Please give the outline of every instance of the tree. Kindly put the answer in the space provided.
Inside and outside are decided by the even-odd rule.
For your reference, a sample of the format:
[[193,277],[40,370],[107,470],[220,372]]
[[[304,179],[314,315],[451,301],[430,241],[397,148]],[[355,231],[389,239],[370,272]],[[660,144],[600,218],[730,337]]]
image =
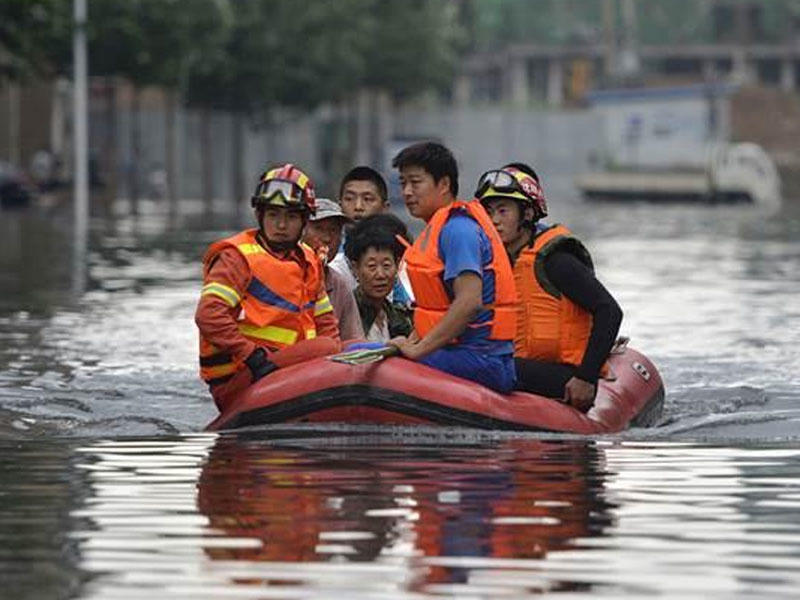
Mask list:
[[[176,200],[174,155],[176,95],[186,79],[189,62],[196,52],[194,46],[202,46],[209,37],[213,39],[218,31],[224,31],[226,2],[211,0],[194,0],[190,3],[173,0],[105,0],[92,3],[89,14],[90,70],[95,75],[126,78],[132,85],[130,132],[131,144],[131,162],[128,174],[133,213],[138,213],[139,178],[141,147],[139,100],[141,87],[156,85],[165,90],[167,98],[165,117],[165,153],[170,211],[174,213]],[[108,95],[108,136],[106,144],[109,153],[104,153],[113,163],[107,171],[112,175],[117,172],[116,159],[113,150],[116,146],[115,84],[106,85]]]
[[72,24],[71,3],[67,3],[62,0],[4,0],[0,6],[0,81],[5,80],[19,81],[31,76],[45,76],[58,71],[71,64],[71,40]]
[[[233,18],[224,40],[210,45],[203,50],[203,60],[193,61],[187,88],[187,101],[207,114],[211,108],[231,112],[235,120],[232,130],[234,200],[237,211],[243,196],[242,149],[243,123],[247,118],[267,122],[276,107],[309,109],[326,100],[344,95],[363,79],[367,46],[363,34],[364,9],[370,5],[369,0],[347,0],[307,3],[300,7],[293,0],[232,0],[229,4]],[[203,173],[210,177],[210,151],[204,150]],[[202,135],[206,149],[209,136]]]
[[408,0],[400,2],[385,2],[374,0],[371,14],[379,14],[380,18],[376,20],[367,55],[368,63],[365,83],[369,86],[385,90],[398,99],[407,98],[429,89],[445,90],[451,85],[458,60],[458,51],[465,42],[462,29],[459,23],[456,5],[438,0]]
[[175,126],[178,96],[185,84],[190,65],[197,55],[197,49],[212,44],[227,33],[230,17],[228,1],[218,0],[194,0],[190,4],[176,0],[144,0],[141,24],[146,33],[147,46],[153,59],[151,70],[152,82],[165,90],[166,99],[165,122],[165,166],[170,214],[173,218],[177,212],[176,165],[176,135]]

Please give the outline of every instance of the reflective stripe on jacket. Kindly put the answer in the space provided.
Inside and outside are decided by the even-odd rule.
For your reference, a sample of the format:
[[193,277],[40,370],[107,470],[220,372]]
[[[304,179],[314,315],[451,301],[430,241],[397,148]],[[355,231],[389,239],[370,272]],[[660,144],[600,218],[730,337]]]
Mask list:
[[581,365],[592,327],[592,315],[561,293],[547,277],[545,269],[546,257],[557,249],[567,248],[589,268],[593,269],[591,257],[585,247],[565,226],[557,224],[537,235],[532,246],[524,248],[515,262],[513,271],[517,290],[520,296],[521,307],[515,340],[515,356],[545,361]]
[[415,298],[414,327],[420,337],[424,337],[441,319],[447,311],[451,302],[446,290],[443,278],[445,266],[439,254],[439,237],[444,226],[453,211],[463,211],[476,221],[491,242],[492,262],[484,269],[493,271],[495,284],[494,299],[483,307],[493,312],[489,321],[469,326],[490,327],[488,339],[513,341],[517,322],[516,295],[511,267],[501,240],[484,209],[477,201],[456,201],[438,210],[432,217],[414,244],[405,253],[407,272]]
[[[208,272],[218,254],[226,248],[235,248],[246,260],[250,273],[250,279],[243,297],[236,289],[219,282],[206,282],[200,296],[212,295],[221,299],[233,309],[238,309],[237,322],[239,332],[257,345],[271,351],[292,345],[299,341],[316,337],[315,317],[333,311],[326,293],[322,294],[321,265],[312,250],[303,244],[299,245],[302,255],[301,259],[282,259],[267,251],[256,239],[257,230],[251,229],[212,244],[204,257],[204,272]],[[201,377],[210,384],[226,380],[241,367],[228,353],[222,352],[200,335],[200,355]]]

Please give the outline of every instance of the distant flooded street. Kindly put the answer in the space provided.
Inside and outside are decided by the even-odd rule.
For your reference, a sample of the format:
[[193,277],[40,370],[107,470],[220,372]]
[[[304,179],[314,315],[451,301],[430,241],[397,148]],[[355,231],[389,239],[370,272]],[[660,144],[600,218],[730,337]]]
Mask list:
[[601,278],[626,311],[622,331],[660,367],[668,398],[661,426],[596,440],[551,436],[426,429],[275,428],[236,436],[200,433],[216,412],[196,374],[196,337],[193,315],[200,279],[199,259],[206,244],[230,229],[185,216],[170,231],[160,215],[93,221],[86,282],[74,281],[70,213],[4,212],[0,221],[0,501],[1,572],[10,598],[127,598],[149,596],[177,598],[316,598],[531,597],[550,592],[590,597],[791,597],[798,587],[800,488],[800,327],[800,206],[789,202],[779,214],[764,214],[751,207],[723,207],[588,205],[568,199],[553,203],[554,220],[566,222],[587,241]]

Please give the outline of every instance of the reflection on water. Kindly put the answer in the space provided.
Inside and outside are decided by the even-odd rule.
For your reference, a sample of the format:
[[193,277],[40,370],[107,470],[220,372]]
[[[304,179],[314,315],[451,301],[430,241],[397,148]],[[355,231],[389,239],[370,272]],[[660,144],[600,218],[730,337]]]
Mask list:
[[[725,447],[667,443],[621,443],[479,436],[465,430],[445,434],[429,428],[391,438],[374,430],[359,434],[298,428],[234,436],[195,435],[176,438],[60,444],[30,443],[31,473],[22,478],[19,467],[0,461],[4,498],[2,518],[4,546],[23,549],[0,558],[0,572],[7,572],[19,555],[26,561],[13,580],[22,597],[49,597],[47,583],[69,586],[80,598],[422,598],[449,596],[462,598],[537,597],[545,592],[596,597],[792,597],[800,582],[800,450],[795,446]],[[43,523],[46,529],[38,536],[25,523]]]
[[[607,520],[605,503],[601,500],[602,482],[595,477],[597,456],[590,444],[516,440],[497,445],[442,449],[437,446],[402,445],[364,449],[362,453],[346,447],[339,452],[324,445],[317,449],[272,446],[267,454],[263,443],[232,437],[218,439],[200,476],[198,507],[214,526],[233,536],[259,539],[262,545],[257,549],[209,551],[214,559],[313,561],[345,556],[349,561],[371,561],[380,556],[474,556],[540,558],[575,537],[598,534]],[[426,573],[425,582],[461,582],[464,573],[435,569]]]
[[27,443],[11,443],[0,439],[0,597],[18,600],[37,600],[49,598],[65,598],[79,591],[82,577],[77,566],[78,556],[76,545],[68,536],[72,525],[70,513],[82,496],[73,468],[74,457],[69,446],[61,444]]

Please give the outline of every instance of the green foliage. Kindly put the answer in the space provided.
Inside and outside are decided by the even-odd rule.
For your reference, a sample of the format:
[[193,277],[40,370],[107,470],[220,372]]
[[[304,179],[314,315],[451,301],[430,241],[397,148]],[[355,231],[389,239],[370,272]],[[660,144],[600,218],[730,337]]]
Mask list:
[[397,96],[407,96],[432,87],[445,87],[451,80],[456,61],[457,26],[451,4],[437,0],[332,0],[299,3],[295,0],[230,0],[235,17],[225,42],[192,68],[187,93],[189,103],[247,112],[258,112],[273,106],[311,107],[322,102],[345,98],[362,85],[385,89]]
[[458,60],[458,50],[465,45],[464,30],[459,22],[455,6],[439,0],[420,0],[390,1],[374,0],[369,14],[375,15],[371,23],[370,45],[367,60],[366,83],[373,87],[387,90],[399,98],[410,96],[430,88],[446,89],[451,82]]
[[[597,43],[603,40],[603,6],[606,0],[469,0],[473,16],[473,31],[474,47],[485,50],[517,43],[550,44],[565,44],[578,42]],[[735,6],[741,0],[722,0],[718,2],[699,0],[634,0],[637,18],[637,34],[640,42],[646,44],[709,43],[713,41],[713,19],[712,10],[715,4]],[[775,41],[786,39],[793,18],[797,20],[800,9],[797,0],[747,0],[748,5],[761,9],[764,40]],[[620,0],[610,0],[617,24],[621,27]]]
[[57,71],[62,62],[53,59],[71,51],[70,43],[71,35],[72,4],[59,0],[1,0],[0,5],[0,79],[12,79],[17,80],[36,75],[45,75]]
[[197,47],[201,47],[218,37],[225,26],[224,6],[213,0],[192,0],[188,3],[177,0],[105,0],[89,4],[89,41],[90,73],[97,75],[114,75],[124,77],[138,85],[160,85],[173,88],[180,86],[189,59]]
[[[265,113],[274,106],[310,108],[322,102],[344,99],[363,86],[387,90],[397,97],[406,97],[428,89],[449,87],[460,51],[465,47],[464,12],[457,9],[469,0],[92,0],[87,8],[90,74],[123,77],[139,86],[157,85],[180,90],[186,102],[195,106],[224,109],[244,113]],[[28,72],[68,72],[71,66],[72,2],[68,0],[3,0],[0,27],[3,42],[0,58],[4,75],[17,77]]]
[[363,76],[367,49],[365,19],[356,18],[370,4],[368,0],[345,0],[305,3],[301,8],[295,0],[232,0],[230,4],[234,19],[219,43],[203,52],[200,60],[193,61],[186,97],[193,104],[246,112],[257,112],[276,105],[310,107],[324,100],[334,100],[346,94]]

